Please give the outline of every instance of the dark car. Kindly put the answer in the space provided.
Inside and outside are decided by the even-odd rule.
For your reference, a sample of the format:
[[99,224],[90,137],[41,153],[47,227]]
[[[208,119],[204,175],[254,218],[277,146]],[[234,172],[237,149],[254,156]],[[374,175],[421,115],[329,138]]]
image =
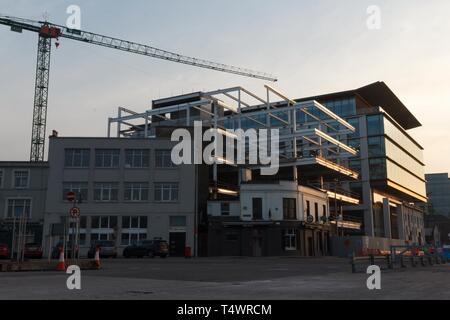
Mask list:
[[0,244],[0,259],[5,259],[10,258],[10,253],[9,248],[7,244]]
[[115,246],[115,242],[114,241],[104,240],[99,240],[93,242],[88,252],[88,258],[92,259],[95,257],[95,253],[98,246],[100,250],[99,255],[101,257],[111,257],[116,258],[117,256],[117,250]]
[[162,258],[167,257],[168,253],[168,245],[167,241],[160,239],[156,238],[152,240],[143,240],[135,244],[126,247],[123,252],[123,256],[127,258],[132,257],[142,257],[146,256],[153,257],[158,256]]
[[[63,248],[63,242],[59,242],[52,250],[52,254],[51,255],[52,259],[59,259],[60,253],[60,252]],[[73,247],[71,242],[67,242],[65,250],[66,258],[70,259],[74,258],[72,255]],[[75,254],[79,254],[78,253],[79,250],[77,246],[75,249]]]
[[42,259],[43,254],[43,250],[41,245],[37,243],[26,243],[24,249],[24,257],[30,259]]
[[162,239],[158,238],[154,238],[153,240],[147,240],[141,241],[147,246],[148,250],[148,256],[151,257],[158,256],[162,258],[164,258],[168,256],[169,249],[168,242]]
[[149,247],[145,245],[145,244],[142,240],[141,242],[135,243],[128,246],[123,250],[123,257],[128,258],[134,257],[141,258],[148,255],[149,253]]

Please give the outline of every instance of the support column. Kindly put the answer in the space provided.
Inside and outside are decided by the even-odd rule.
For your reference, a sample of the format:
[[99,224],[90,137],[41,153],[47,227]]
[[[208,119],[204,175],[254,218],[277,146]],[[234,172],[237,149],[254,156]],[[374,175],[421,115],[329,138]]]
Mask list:
[[398,205],[397,210],[398,208],[397,217],[397,222],[398,226],[399,238],[403,240],[407,240],[405,236],[404,216],[404,214],[403,205]]
[[391,229],[390,210],[389,199],[387,198],[383,198],[383,211],[384,231],[384,236],[387,238],[391,239],[392,237]]

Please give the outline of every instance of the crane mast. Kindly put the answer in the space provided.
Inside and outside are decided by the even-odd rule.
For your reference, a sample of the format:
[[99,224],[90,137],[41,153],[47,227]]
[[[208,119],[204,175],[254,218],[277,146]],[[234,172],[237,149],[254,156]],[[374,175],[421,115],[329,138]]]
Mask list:
[[20,32],[24,30],[30,31],[38,33],[38,45],[35,90],[33,114],[32,137],[31,144],[30,161],[35,162],[44,161],[45,138],[48,98],[50,67],[50,59],[52,39],[66,38],[87,43],[119,50],[165,60],[218,71],[269,81],[278,81],[275,77],[269,74],[210,61],[182,55],[150,46],[76,29],[72,29],[45,21],[45,22],[0,15],[0,24],[6,25],[11,27],[11,31]]

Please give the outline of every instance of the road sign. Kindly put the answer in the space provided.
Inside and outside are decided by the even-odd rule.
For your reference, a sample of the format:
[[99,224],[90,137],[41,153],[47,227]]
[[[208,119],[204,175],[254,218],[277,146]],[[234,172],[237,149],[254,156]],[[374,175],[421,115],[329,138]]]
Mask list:
[[76,197],[76,196],[75,192],[68,192],[66,195],[66,199],[69,201],[74,201]]
[[78,218],[80,215],[80,209],[77,207],[72,207],[69,212],[71,217],[74,218]]

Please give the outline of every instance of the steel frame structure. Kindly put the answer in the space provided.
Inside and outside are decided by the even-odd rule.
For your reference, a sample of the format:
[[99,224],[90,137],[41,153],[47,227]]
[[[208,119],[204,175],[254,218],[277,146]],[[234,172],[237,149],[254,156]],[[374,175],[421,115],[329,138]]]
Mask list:
[[[243,121],[253,124],[255,128],[279,128],[279,141],[284,143],[284,147],[280,147],[280,167],[292,167],[295,179],[297,180],[297,168],[306,165],[317,165],[347,177],[350,181],[359,177],[358,173],[341,164],[341,160],[355,155],[359,152],[341,141],[349,134],[355,132],[355,128],[346,121],[316,101],[297,102],[291,99],[276,89],[266,85],[266,99],[241,87],[236,87],[200,93],[199,101],[186,103],[180,102],[169,106],[147,110],[142,113],[135,112],[126,108],[119,107],[117,117],[108,118],[108,137],[112,137],[112,126],[117,125],[116,137],[138,137],[157,138],[153,129],[158,126],[179,127],[192,127],[195,120],[199,120],[199,116],[193,116],[195,109],[207,116],[201,118],[203,127],[215,128],[223,137],[227,135],[227,127],[226,122],[233,123],[233,129],[244,129]],[[215,184],[219,184],[217,164],[232,164],[217,158],[213,166],[213,179]],[[259,169],[262,165],[237,165],[242,168]],[[298,121],[298,113],[302,113],[309,119],[304,122]],[[172,119],[166,115],[177,112],[177,119]],[[312,113],[313,108],[322,115],[318,117]],[[305,152],[314,156],[304,156]],[[326,129],[331,132],[327,133],[322,130]],[[248,155],[248,144],[245,149]],[[272,96],[276,96],[277,100],[273,100]],[[350,202],[357,202],[352,198]],[[272,120],[277,121],[275,125]]]

